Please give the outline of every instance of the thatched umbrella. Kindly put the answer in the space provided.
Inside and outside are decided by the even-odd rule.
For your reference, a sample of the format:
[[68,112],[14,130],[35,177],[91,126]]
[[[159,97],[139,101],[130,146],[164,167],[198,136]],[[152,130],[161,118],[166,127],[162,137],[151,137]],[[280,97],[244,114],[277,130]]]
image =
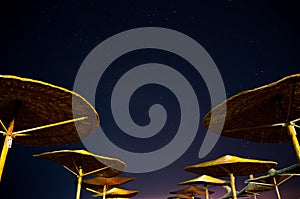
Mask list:
[[68,170],[72,173],[78,178],[76,199],[80,198],[81,185],[82,181],[82,177],[87,175],[94,174],[100,175],[106,177],[110,177],[118,175],[125,170],[126,164],[118,159],[112,158],[96,155],[84,150],[63,150],[59,151],[47,152],[33,156],[38,157],[42,157],[46,159],[54,161],[64,166]]
[[0,162],[0,182],[8,151],[12,144],[13,138],[15,143],[33,146],[40,146],[61,145],[75,143],[95,131],[99,124],[99,118],[97,113],[90,103],[78,94],[72,91],[40,81],[8,75],[0,75],[0,133],[4,135],[4,144],[2,150]]
[[185,166],[185,170],[191,172],[201,175],[210,175],[216,177],[230,176],[230,183],[232,191],[233,198],[235,199],[237,198],[236,193],[234,176],[244,176],[252,174],[256,174],[265,172],[274,167],[278,163],[271,161],[266,161],[236,157],[236,156],[227,155],[217,159],[190,166],[186,167]]
[[281,197],[278,187],[285,182],[295,175],[300,175],[300,168],[298,164],[296,164],[291,166],[277,171],[274,169],[269,170],[268,175],[261,176],[256,178],[246,180],[246,182],[253,183],[259,185],[270,186],[274,188],[275,188],[277,196],[278,199],[282,198]]
[[[175,191],[169,192],[172,194],[180,194],[187,195],[192,197],[192,199],[195,199],[197,195],[205,195],[206,191],[206,190],[200,187],[193,186],[189,186],[186,188]],[[214,192],[210,191],[208,192],[212,193]]]
[[104,177],[99,177],[99,176],[97,177],[84,180],[83,179],[82,186],[83,188],[89,191],[97,193],[102,192],[103,194],[103,199],[105,199],[106,195],[105,195],[107,190],[131,181],[135,179],[133,178],[123,177],[119,177],[117,176],[108,178]]
[[219,186],[229,185],[230,183],[227,181],[221,179],[215,178],[211,176],[206,175],[202,175],[196,178],[179,183],[178,185],[188,185],[203,184],[205,188],[205,195],[206,199],[209,199],[209,196],[208,185],[212,185]]
[[[192,197],[187,195],[181,194],[177,194],[179,195],[169,197],[166,199],[192,199]],[[194,199],[202,199],[199,197],[194,197]]]
[[[248,198],[252,196],[256,199],[256,195],[260,194],[264,192],[269,191],[275,189],[272,186],[256,184],[257,183],[251,183],[251,182],[247,184],[242,190],[237,192],[237,198]],[[233,198],[232,192],[230,187],[225,186],[225,187],[228,191],[229,192],[220,198],[218,199],[228,199]]]
[[[298,139],[297,139],[295,127],[300,127],[297,123],[300,121],[300,74],[296,74],[284,78],[276,82],[251,90],[244,91],[230,98],[211,110],[204,118],[204,126],[213,132],[222,133],[223,136],[259,142],[275,143],[280,142],[284,142],[292,140],[299,164],[300,164],[300,149]],[[225,121],[222,132],[219,132],[220,125],[222,125],[225,117]]]
[[[127,190],[118,188],[114,187],[116,188],[113,188],[107,191],[105,195],[109,198],[131,198],[137,195],[138,193],[138,191],[136,190]],[[103,197],[104,195],[105,194],[100,192],[94,195],[92,196],[95,197]]]

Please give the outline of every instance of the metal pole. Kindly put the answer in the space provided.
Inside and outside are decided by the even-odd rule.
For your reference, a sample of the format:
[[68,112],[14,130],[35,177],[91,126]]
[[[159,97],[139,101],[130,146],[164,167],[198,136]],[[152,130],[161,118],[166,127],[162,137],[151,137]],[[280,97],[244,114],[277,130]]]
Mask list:
[[237,199],[237,197],[235,185],[235,179],[233,174],[231,172],[230,175],[230,182],[231,186],[232,196],[233,199]]
[[299,143],[297,138],[297,134],[293,123],[291,123],[287,126],[288,128],[288,130],[290,135],[292,139],[292,144],[293,142],[294,149],[296,153],[298,164],[300,164],[300,150]]
[[1,154],[0,163],[0,183],[1,181],[3,172],[5,163],[9,148],[11,147],[12,139],[11,135],[13,131],[14,125],[14,120],[12,120],[8,129],[6,133],[5,141],[4,142]]
[[77,188],[76,199],[80,199],[81,188],[82,178],[82,168],[81,167],[79,168],[78,181]]

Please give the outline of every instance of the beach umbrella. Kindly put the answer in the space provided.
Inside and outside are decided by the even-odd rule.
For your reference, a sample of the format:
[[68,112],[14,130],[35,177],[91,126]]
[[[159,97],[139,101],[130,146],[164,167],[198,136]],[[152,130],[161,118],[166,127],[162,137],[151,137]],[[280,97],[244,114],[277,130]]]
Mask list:
[[126,166],[125,163],[118,159],[101,156],[93,154],[85,150],[61,150],[59,151],[47,152],[35,155],[33,157],[42,157],[49,160],[55,161],[63,166],[72,173],[77,176],[77,188],[76,199],[80,198],[81,185],[82,181],[82,177],[92,174],[96,174],[101,176],[108,177],[116,176],[123,172]]
[[281,199],[281,196],[278,187],[285,182],[295,175],[300,175],[299,171],[300,169],[299,165],[297,164],[291,166],[277,171],[274,169],[269,170],[268,175],[261,176],[256,178],[246,180],[246,182],[253,183],[259,185],[271,186],[271,187],[275,188],[277,196],[278,199]]
[[[109,189],[105,194],[108,198],[131,198],[137,195],[138,193],[138,191],[136,190],[127,190],[118,188],[114,187],[116,188]],[[104,197],[104,193],[98,192],[100,193],[98,193],[92,196],[95,197]]]
[[[187,195],[192,197],[192,199],[195,199],[197,195],[205,195],[206,191],[204,188],[193,186],[189,186],[186,188],[175,191],[169,192],[172,194],[180,194]],[[213,193],[215,192],[209,191],[209,193]]]
[[[187,195],[179,194],[175,196],[168,197],[168,199],[192,199],[192,197]],[[200,199],[200,197],[194,197],[194,199]]]
[[[276,82],[251,90],[244,91],[226,100],[211,110],[204,118],[204,126],[213,132],[220,133],[224,136],[228,137],[260,142],[274,143],[281,142],[292,141],[299,165],[300,163],[300,149],[295,128],[299,128],[300,116],[300,74],[296,74],[284,78]],[[222,125],[225,117],[225,121],[222,132],[219,132],[220,125]]]
[[[34,146],[45,146],[69,144],[79,142],[81,138],[87,137],[90,134],[95,131],[99,124],[99,118],[97,113],[90,103],[78,94],[72,91],[40,81],[8,75],[0,75],[0,134],[4,134],[0,138],[0,140],[4,140],[0,161],[0,182],[1,179],[8,151],[12,146],[12,141],[19,144]],[[80,137],[78,134],[80,131]]]
[[[256,183],[249,182],[242,190],[237,192],[237,198],[248,198],[252,196],[256,199],[256,195],[258,195],[264,192],[269,191],[274,189],[272,186],[256,184]],[[232,192],[230,187],[226,186],[225,187],[227,190],[229,192],[220,198],[218,199],[228,199],[233,198]]]
[[205,188],[205,195],[206,199],[209,199],[209,196],[208,185],[222,186],[230,184],[229,182],[221,179],[215,178],[211,176],[206,175],[202,175],[196,178],[179,183],[178,185],[190,185],[203,184]]
[[84,180],[83,179],[82,186],[83,188],[89,191],[97,193],[100,192],[104,193],[103,194],[103,198],[105,199],[106,195],[106,190],[108,190],[115,187],[131,181],[135,179],[133,178],[123,177],[119,177],[117,176],[108,178],[104,177],[99,177],[99,176],[97,177]]
[[235,184],[235,180],[234,176],[246,176],[246,175],[262,173],[267,171],[278,164],[272,161],[265,161],[253,159],[243,158],[238,157],[229,155],[225,155],[217,159],[190,166],[186,167],[185,166],[185,170],[191,172],[201,175],[210,175],[215,177],[219,177],[230,176],[230,183],[232,191],[233,197],[235,199],[237,198],[236,193]]

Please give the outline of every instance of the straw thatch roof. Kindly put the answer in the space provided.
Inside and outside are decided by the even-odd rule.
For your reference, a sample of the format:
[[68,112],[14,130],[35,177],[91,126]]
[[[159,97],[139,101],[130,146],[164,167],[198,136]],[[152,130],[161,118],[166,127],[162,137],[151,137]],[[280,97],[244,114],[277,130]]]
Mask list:
[[59,122],[81,117],[87,117],[87,119],[80,121],[36,131],[30,132],[30,136],[18,137],[13,141],[20,144],[38,146],[42,145],[46,146],[51,145],[69,144],[79,142],[81,138],[85,138],[91,133],[95,131],[99,124],[99,118],[97,113],[91,104],[78,94],[72,91],[40,81],[8,75],[0,75],[0,119],[7,128],[13,119],[15,120],[14,132],[20,131]]
[[[267,142],[272,143],[289,141],[290,139],[286,128],[284,128],[286,122],[294,121],[300,118],[300,74],[296,74],[284,78],[276,82],[251,90],[244,91],[230,98],[211,110],[204,118],[203,122],[205,127],[210,129],[213,132],[220,133],[224,136],[228,137],[260,142]],[[225,123],[222,132],[218,132],[223,123],[225,117]],[[213,112],[214,117],[211,118]]]

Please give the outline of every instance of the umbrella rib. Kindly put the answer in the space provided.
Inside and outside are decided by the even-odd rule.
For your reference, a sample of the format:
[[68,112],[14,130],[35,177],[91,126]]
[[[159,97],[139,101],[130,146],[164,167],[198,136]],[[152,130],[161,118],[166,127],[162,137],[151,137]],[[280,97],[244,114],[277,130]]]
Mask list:
[[24,130],[13,132],[13,134],[17,134],[26,133],[34,131],[43,129],[57,126],[65,124],[74,122],[84,120],[88,118],[89,117],[79,117],[81,118],[77,118],[64,121],[55,123],[42,126],[32,128]]
[[238,131],[249,130],[263,128],[273,127],[280,126],[285,126],[285,123],[276,123],[278,124],[267,125],[255,127],[249,127],[236,129],[228,130],[223,131],[225,132],[234,132]]
[[277,186],[281,185],[282,184],[294,176],[291,176],[293,175],[289,176],[283,180],[278,183],[277,182]]
[[295,127],[300,128],[300,126],[298,125],[294,125]]
[[86,173],[82,175],[85,176],[86,176],[100,171],[106,169],[110,167],[107,166],[102,168]]
[[298,118],[292,121],[291,122],[295,123],[299,121],[300,121],[300,118]]
[[99,192],[93,189],[89,188],[85,188],[86,190],[97,194],[101,194],[101,192]]
[[[0,121],[1,125],[4,131],[7,132],[7,129],[3,123],[1,119]],[[1,133],[3,132],[2,130]]]
[[66,166],[63,166],[63,167],[75,175],[77,176],[79,175]]

